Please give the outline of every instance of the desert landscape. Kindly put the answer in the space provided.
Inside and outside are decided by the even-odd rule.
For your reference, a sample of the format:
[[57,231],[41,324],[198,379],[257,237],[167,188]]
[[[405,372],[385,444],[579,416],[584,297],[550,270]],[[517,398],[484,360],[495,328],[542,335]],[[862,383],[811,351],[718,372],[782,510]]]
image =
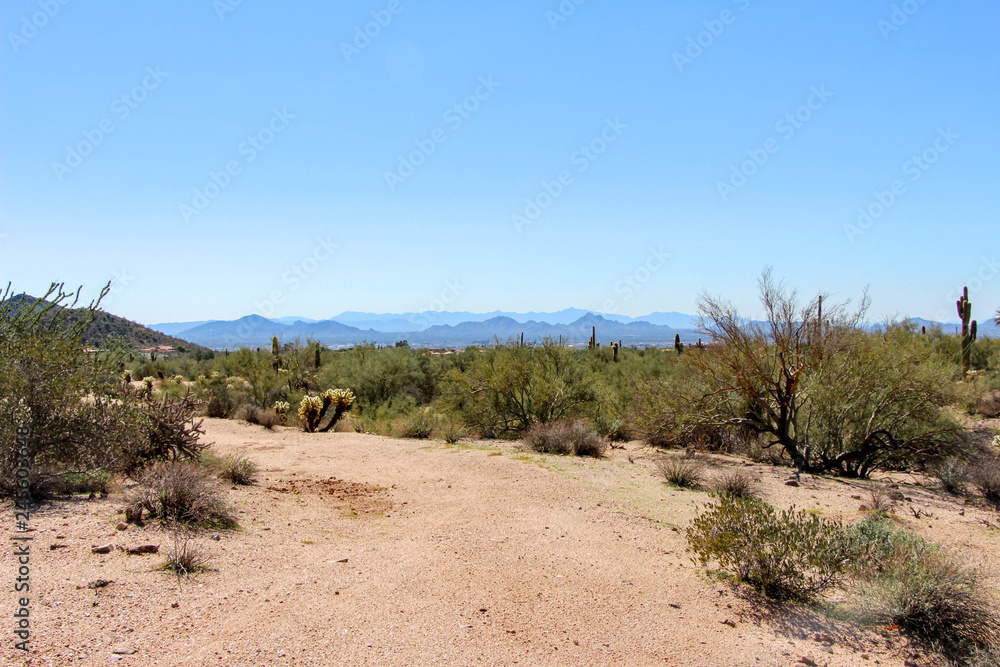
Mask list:
[[176,666],[668,665],[682,667],[1000,667],[1000,197],[996,175],[1000,4],[994,0],[831,2],[728,0],[697,2],[550,0],[526,3],[384,0],[273,2],[234,0],[140,3],[4,0],[0,156],[0,616],[0,666]]

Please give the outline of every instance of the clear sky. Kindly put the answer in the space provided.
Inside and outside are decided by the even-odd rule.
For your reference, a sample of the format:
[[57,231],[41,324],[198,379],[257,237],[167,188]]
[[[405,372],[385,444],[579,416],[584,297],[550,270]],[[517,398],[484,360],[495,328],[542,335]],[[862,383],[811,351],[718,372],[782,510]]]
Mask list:
[[5,0],[0,9],[4,35],[0,71],[0,276],[32,294],[55,280],[85,286],[88,294],[114,279],[108,311],[144,322],[234,318],[251,313],[328,318],[343,311],[558,310],[569,306],[637,316],[654,310],[693,312],[700,291],[725,296],[754,315],[756,280],[765,265],[801,291],[855,299],[870,284],[874,317],[897,314],[954,320],[955,289],[967,283],[980,320],[1000,306],[1000,5],[990,0],[833,2],[734,0],[687,2],[574,0],[515,3],[406,0],[277,3],[260,0],[186,0],[168,3],[97,3],[80,0]]

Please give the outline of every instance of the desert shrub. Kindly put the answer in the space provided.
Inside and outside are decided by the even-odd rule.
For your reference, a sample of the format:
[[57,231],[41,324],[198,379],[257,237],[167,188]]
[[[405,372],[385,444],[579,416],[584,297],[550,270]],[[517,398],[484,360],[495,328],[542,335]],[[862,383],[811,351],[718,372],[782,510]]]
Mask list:
[[259,425],[268,430],[274,429],[273,427],[282,423],[283,419],[274,409],[264,409],[252,404],[245,404],[242,409],[244,420],[251,424]]
[[608,440],[614,442],[627,442],[633,439],[633,434],[625,419],[621,417],[600,417],[595,419],[595,427],[598,433]]
[[221,488],[204,467],[190,462],[159,462],[150,467],[139,479],[139,484],[129,492],[127,514],[140,521],[144,510],[149,517],[176,523],[225,527],[235,527],[235,518],[225,502]]
[[962,656],[994,645],[1000,638],[1000,625],[991,603],[976,587],[976,572],[964,567],[937,545],[928,542],[907,530],[898,528],[884,518],[872,517],[846,530],[845,534],[853,569],[861,580],[860,593],[878,622],[898,626],[910,634],[928,643],[942,646],[948,654]]
[[975,476],[976,486],[986,501],[996,508],[1000,510],[1000,458],[992,461],[982,463],[977,469]]
[[703,467],[699,462],[693,460],[674,457],[664,457],[657,462],[657,468],[664,477],[667,483],[678,488],[699,489],[702,483]]
[[754,484],[753,478],[747,473],[741,470],[734,470],[721,475],[714,480],[714,489],[715,493],[721,496],[738,497],[756,497],[758,493]]
[[220,463],[219,477],[234,484],[243,485],[251,485],[256,481],[255,476],[258,471],[257,466],[249,459],[234,453],[224,457]]
[[423,409],[417,409],[407,417],[403,419],[399,427],[399,436],[405,438],[426,439],[432,436],[436,428],[436,420],[429,410]]
[[607,446],[606,441],[585,420],[576,419],[536,424],[523,435],[523,442],[529,447],[537,452],[564,455],[572,455],[600,457],[605,453]]
[[962,496],[966,495],[969,478],[968,465],[961,459],[954,457],[949,457],[934,468],[934,474],[939,481],[943,490],[950,494]]
[[195,382],[195,394],[201,405],[205,416],[213,418],[230,418],[239,410],[242,402],[249,397],[242,391],[242,387],[238,387],[217,372],[212,372],[210,376],[199,376]]
[[439,426],[439,435],[449,444],[454,444],[468,436],[466,429],[460,422],[451,419],[447,419]]
[[882,484],[874,484],[868,488],[868,497],[866,505],[864,506],[865,510],[874,515],[887,515],[893,512],[895,504],[888,491]]
[[698,515],[686,531],[689,546],[703,565],[715,560],[721,567],[734,573],[740,581],[747,583],[769,598],[778,599],[809,600],[838,583],[845,567],[840,524],[793,508],[777,512],[767,503],[758,499],[722,496],[717,503]]
[[499,435],[515,436],[538,423],[547,423],[582,415],[588,407],[592,407],[596,394],[583,356],[556,341],[547,340],[540,344],[498,343],[483,350],[469,360],[465,367],[452,369],[444,376],[442,392],[445,405],[449,412],[460,415],[465,422],[487,437]]

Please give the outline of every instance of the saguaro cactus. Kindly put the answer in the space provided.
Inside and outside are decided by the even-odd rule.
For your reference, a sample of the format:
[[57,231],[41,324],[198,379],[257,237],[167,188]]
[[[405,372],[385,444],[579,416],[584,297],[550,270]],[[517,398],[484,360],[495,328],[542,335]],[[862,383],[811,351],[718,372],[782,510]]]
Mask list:
[[596,339],[596,324],[592,328],[592,334],[589,341],[588,345],[588,349],[595,350],[597,346]]
[[962,322],[961,356],[962,374],[963,380],[967,375],[970,367],[971,355],[971,348],[973,343],[977,337],[977,324],[976,320],[971,320],[971,303],[968,298],[968,289],[967,286],[963,288],[963,295],[956,303],[959,316]]
[[678,355],[682,353],[684,349],[684,345],[681,341],[679,333],[676,333],[674,340],[674,348]]

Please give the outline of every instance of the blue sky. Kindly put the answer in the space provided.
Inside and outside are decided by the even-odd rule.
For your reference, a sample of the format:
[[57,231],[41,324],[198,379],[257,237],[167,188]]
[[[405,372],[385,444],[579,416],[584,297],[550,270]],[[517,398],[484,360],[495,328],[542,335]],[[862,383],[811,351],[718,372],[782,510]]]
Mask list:
[[634,316],[655,310],[693,312],[701,291],[726,297],[754,315],[757,276],[767,266],[806,295],[822,291],[855,300],[869,284],[875,317],[896,314],[952,319],[957,288],[967,283],[980,320],[1000,306],[1000,162],[1000,5],[984,0],[844,3],[738,0],[687,3],[582,1],[507,3],[383,0],[345,3],[191,0],[175,3],[86,3],[79,0],[4,1],[0,138],[0,273],[18,289],[38,294],[52,279],[85,286],[88,294],[113,279],[107,310],[147,323],[260,315],[327,318],[343,311],[556,310],[571,306]]

